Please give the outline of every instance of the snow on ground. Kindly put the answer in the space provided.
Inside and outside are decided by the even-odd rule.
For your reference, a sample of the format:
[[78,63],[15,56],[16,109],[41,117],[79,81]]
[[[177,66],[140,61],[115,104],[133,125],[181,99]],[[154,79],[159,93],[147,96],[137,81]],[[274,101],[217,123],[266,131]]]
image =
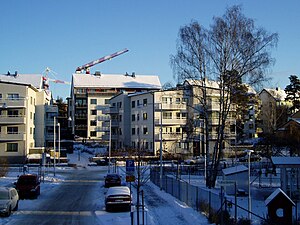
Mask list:
[[[161,190],[155,185],[148,181],[148,184],[143,187],[145,194],[145,199],[146,205],[145,210],[146,212],[145,225],[182,225],[195,224],[204,225],[208,224],[206,217],[186,205],[167,193]],[[108,213],[104,211],[95,211],[95,215],[101,218],[101,224],[120,225],[126,225],[130,224],[130,217],[128,212],[120,213]],[[57,186],[61,184],[64,179],[64,176],[57,172],[54,178],[53,173],[53,168],[45,168],[45,175],[41,183],[41,190],[45,193],[51,193],[55,191]],[[76,164],[76,168],[81,169],[96,170],[97,166],[88,166],[90,154],[84,152],[74,151],[74,154],[68,154],[69,163]],[[41,194],[37,200],[22,200],[22,204],[20,204],[17,212],[14,212],[9,218],[0,218],[4,222],[9,222],[18,212],[19,211],[31,209],[35,208],[38,209],[40,200],[47,197],[45,194]],[[17,177],[23,173],[23,168],[13,167],[9,169],[7,176],[0,178],[0,186],[13,186],[13,184],[17,179]],[[56,171],[75,169],[58,165],[56,167]],[[34,168],[30,168],[30,173],[38,173],[38,167]],[[123,173],[123,177],[125,177],[125,168],[118,168],[118,172]],[[134,200],[136,198],[135,188],[133,189]]]

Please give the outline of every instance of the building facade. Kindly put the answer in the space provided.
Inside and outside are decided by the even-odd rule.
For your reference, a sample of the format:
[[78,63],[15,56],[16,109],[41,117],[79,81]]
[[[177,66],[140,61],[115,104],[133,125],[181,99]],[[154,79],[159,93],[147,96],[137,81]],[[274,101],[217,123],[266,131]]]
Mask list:
[[105,130],[107,127],[107,118],[105,112],[109,107],[109,99],[123,91],[130,93],[153,90],[157,90],[161,89],[161,85],[158,76],[146,76],[133,74],[117,75],[101,74],[97,72],[93,75],[89,74],[73,74],[71,90],[71,95],[69,101],[69,114],[71,117],[71,121],[72,131],[75,137],[76,138],[94,141],[98,141],[98,142],[106,145],[106,139],[107,131]]
[[14,162],[23,163],[28,155],[38,149],[43,149],[45,142],[45,136],[47,135],[45,132],[44,125],[45,105],[50,104],[51,98],[51,93],[44,90],[43,87],[43,80],[41,75],[22,75],[16,74],[12,76],[8,74],[9,75],[1,75],[0,84],[0,153],[1,159],[5,159],[9,162]]

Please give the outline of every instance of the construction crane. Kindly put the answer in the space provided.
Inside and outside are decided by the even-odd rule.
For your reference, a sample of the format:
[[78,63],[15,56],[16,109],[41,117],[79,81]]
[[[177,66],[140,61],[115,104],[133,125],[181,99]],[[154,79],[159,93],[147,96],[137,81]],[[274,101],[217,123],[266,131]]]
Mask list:
[[91,62],[78,67],[77,66],[76,73],[81,73],[90,74],[90,67],[91,67],[95,65],[111,59],[115,57],[125,53],[129,51],[128,49],[124,49],[124,50],[119,51],[109,55],[103,57]]
[[48,89],[49,87],[49,81],[56,83],[63,84],[71,85],[70,84],[70,82],[62,81],[63,80],[53,79],[49,78],[48,74],[51,72],[51,73],[55,78],[55,74],[58,74],[52,70],[48,67],[47,67],[43,73],[46,74],[42,77],[43,81],[43,84],[45,89]]

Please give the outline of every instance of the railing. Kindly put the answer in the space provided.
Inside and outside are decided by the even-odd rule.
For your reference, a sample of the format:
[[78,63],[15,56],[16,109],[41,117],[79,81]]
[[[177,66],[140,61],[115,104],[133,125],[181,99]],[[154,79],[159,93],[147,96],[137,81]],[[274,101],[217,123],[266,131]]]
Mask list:
[[[0,99],[0,105],[1,105],[5,108],[15,108],[19,107],[23,108],[26,107],[26,98],[22,98],[6,99],[8,98],[4,99],[2,99],[4,98]],[[4,104],[5,106],[5,107],[3,106]]]
[[13,141],[20,140],[24,140],[25,138],[25,132],[17,132],[15,133],[0,133],[0,141],[9,140]]
[[26,120],[25,116],[23,115],[0,115],[0,123],[3,124],[24,124]]
[[[162,119],[162,124],[186,124],[187,120],[188,119],[178,119],[174,118],[176,119]],[[155,125],[160,125],[161,123],[160,119],[155,119]]]
[[[183,139],[187,137],[187,134],[185,133],[162,133],[162,138],[165,139],[172,140]],[[160,134],[155,134],[155,140],[160,140]]]

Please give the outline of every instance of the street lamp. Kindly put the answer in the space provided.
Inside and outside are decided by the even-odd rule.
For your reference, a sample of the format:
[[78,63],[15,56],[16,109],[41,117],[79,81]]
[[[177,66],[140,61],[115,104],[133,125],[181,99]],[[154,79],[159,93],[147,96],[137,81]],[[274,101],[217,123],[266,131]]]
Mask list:
[[247,149],[243,152],[247,153],[248,157],[248,218],[251,222],[251,196],[250,181],[250,161],[251,153],[255,151]]
[[54,129],[54,138],[53,142],[54,152],[54,163],[53,161],[54,167],[54,177],[56,174],[55,175],[56,170],[55,172],[56,167],[55,169],[56,165],[56,117],[53,117],[54,121],[53,127]]
[[60,164],[60,152],[61,148],[60,144],[61,146],[60,135],[60,123],[56,124],[58,125],[58,150],[59,152],[58,161]]
[[162,172],[163,174],[162,167],[162,103],[159,103],[160,107],[160,190],[162,190]]

